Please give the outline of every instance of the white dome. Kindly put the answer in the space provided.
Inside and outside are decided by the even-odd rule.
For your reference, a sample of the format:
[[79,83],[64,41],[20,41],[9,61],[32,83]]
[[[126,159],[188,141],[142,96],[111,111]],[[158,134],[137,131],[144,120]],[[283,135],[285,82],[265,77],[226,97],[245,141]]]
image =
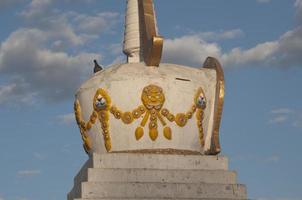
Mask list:
[[143,151],[148,152],[174,152],[201,153],[208,152],[213,144],[214,120],[217,83],[215,70],[204,68],[200,69],[170,64],[162,64],[158,67],[148,67],[143,63],[133,63],[131,64],[121,64],[112,66],[96,74],[81,86],[76,95],[75,111],[77,119],[83,138],[86,150],[91,153],[124,152],[139,152]]

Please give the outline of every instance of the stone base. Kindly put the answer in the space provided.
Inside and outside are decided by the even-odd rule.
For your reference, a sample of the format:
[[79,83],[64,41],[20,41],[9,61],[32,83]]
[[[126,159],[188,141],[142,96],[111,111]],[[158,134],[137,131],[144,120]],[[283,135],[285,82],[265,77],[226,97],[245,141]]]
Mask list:
[[153,200],[166,199],[181,199],[232,200],[234,199],[247,200],[246,186],[237,184],[236,176],[236,172],[232,171],[228,171],[228,159],[225,157],[193,155],[171,155],[149,154],[123,153],[108,153],[110,154],[99,155],[95,154],[88,160],[74,179],[74,187],[68,195],[68,200],[106,200],[113,199],[117,200],[122,199],[132,200],[144,199]]

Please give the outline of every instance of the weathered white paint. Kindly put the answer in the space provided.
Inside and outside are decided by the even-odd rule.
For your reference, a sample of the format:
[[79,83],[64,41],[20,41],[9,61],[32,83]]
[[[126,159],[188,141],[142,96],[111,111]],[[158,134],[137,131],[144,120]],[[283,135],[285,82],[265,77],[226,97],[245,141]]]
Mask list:
[[[170,64],[162,64],[158,67],[146,67],[144,63],[134,63],[132,64],[122,64],[112,66],[96,74],[89,80],[85,82],[77,92],[76,97],[80,102],[82,109],[84,120],[88,121],[93,109],[93,98],[98,88],[102,88],[106,90],[111,98],[113,104],[117,106],[122,112],[131,111],[141,105],[141,94],[144,87],[150,84],[154,84],[163,88],[166,100],[163,107],[168,109],[175,115],[178,113],[186,113],[194,102],[194,97],[198,88],[202,87],[205,93],[207,100],[207,106],[203,125],[206,138],[210,138],[212,133],[213,116],[216,85],[216,74],[215,70],[209,69],[200,69]],[[128,125],[124,124],[121,120],[117,120],[110,113],[110,132],[112,144],[112,151],[118,151],[148,149],[167,149],[167,148],[202,152],[210,148],[211,143],[209,139],[206,140],[206,149],[202,149],[199,140],[199,134],[195,114],[185,127],[178,127],[177,125],[166,120],[167,124],[172,130],[172,140],[167,140],[163,135],[163,126],[158,122],[158,126],[159,135],[157,141],[152,141],[149,136],[148,124],[144,127],[145,135],[138,142],[135,138],[135,130],[139,125],[142,119],[135,120],[132,124]],[[97,122],[89,132],[89,134],[93,141],[93,151],[100,154],[106,153],[100,124]],[[190,81],[177,80],[176,78],[186,79]]]

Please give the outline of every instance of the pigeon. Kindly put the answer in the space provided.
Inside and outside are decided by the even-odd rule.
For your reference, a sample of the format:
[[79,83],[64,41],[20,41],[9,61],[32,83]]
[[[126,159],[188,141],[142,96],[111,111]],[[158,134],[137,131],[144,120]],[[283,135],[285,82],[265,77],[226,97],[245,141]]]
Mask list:
[[99,65],[97,61],[98,60],[94,60],[94,65],[95,63],[94,69],[94,73],[96,73],[102,70],[103,70],[102,66]]

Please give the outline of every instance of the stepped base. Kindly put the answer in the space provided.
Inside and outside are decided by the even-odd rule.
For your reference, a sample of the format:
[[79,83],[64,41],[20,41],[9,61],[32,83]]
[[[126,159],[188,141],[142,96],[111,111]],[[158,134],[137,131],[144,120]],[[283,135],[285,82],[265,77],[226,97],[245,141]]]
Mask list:
[[106,200],[113,199],[117,200],[121,199],[128,200],[149,199],[147,200],[158,199],[187,199],[212,200],[216,199],[220,200],[247,199],[246,189],[244,185],[237,184],[236,175],[235,171],[228,171],[228,161],[226,157],[207,156],[195,155],[170,155],[123,153],[111,153],[109,154],[99,155],[95,154],[86,162],[74,180],[74,187],[68,195],[68,200]]

